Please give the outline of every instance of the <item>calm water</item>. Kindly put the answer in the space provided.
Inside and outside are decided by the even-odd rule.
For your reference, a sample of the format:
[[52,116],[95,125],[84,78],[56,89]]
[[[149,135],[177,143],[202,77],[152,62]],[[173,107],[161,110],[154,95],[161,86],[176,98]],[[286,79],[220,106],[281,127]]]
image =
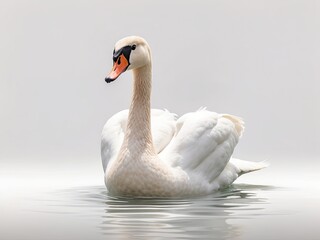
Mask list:
[[240,184],[234,184],[230,188],[208,196],[185,199],[139,199],[114,197],[109,195],[104,186],[95,186],[77,187],[47,191],[39,191],[14,200],[7,200],[1,219],[1,239],[163,239],[167,238],[172,239],[320,239],[320,231],[318,225],[320,221],[319,215],[319,196],[313,194],[312,189],[306,190],[290,187],[283,187]]

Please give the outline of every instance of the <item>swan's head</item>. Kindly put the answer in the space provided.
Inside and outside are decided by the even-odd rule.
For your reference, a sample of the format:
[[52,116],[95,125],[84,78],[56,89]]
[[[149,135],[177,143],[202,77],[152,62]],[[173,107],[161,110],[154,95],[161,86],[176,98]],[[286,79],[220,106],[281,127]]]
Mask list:
[[148,44],[143,38],[135,36],[129,36],[131,37],[126,37],[118,41],[115,46],[113,53],[113,67],[110,73],[105,79],[107,83],[114,81],[116,79],[125,71],[142,67],[151,63],[151,58],[150,49]]

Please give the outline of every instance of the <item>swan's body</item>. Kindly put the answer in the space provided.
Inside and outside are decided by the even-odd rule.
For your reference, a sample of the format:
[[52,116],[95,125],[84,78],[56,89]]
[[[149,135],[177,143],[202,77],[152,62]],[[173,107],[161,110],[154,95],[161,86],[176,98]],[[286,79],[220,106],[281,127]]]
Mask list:
[[177,119],[176,115],[164,110],[150,109],[151,80],[151,58],[150,49],[145,40],[139,37],[129,37],[121,40],[116,44],[114,55],[114,68],[105,81],[109,82],[114,80],[123,72],[128,69],[133,69],[134,86],[132,102],[129,110],[121,111],[109,119],[105,125],[102,134],[102,158],[105,175],[105,182],[109,192],[118,195],[141,196],[159,196],[163,197],[176,196],[204,195],[229,185],[243,173],[254,171],[265,167],[265,163],[257,163],[244,161],[231,158],[234,149],[243,131],[243,121],[239,118],[231,115],[214,113],[204,109],[194,112],[188,113]]

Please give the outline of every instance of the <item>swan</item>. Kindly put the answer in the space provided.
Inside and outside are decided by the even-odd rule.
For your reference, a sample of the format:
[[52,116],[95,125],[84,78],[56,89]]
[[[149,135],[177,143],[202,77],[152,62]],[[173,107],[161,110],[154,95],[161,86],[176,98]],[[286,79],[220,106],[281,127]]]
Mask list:
[[114,81],[125,71],[132,70],[133,74],[133,95],[129,110],[124,110],[112,116],[103,127],[101,143],[101,155],[105,177],[105,183],[108,190],[111,194],[119,196],[148,197],[177,197],[207,195],[215,191],[226,187],[235,181],[240,175],[267,167],[265,162],[250,162],[232,158],[233,151],[244,130],[244,123],[241,118],[227,114],[219,114],[202,108],[197,111],[188,113],[179,118],[168,110],[150,109],[150,101],[152,70],[151,51],[149,45],[143,38],[136,36],[130,36],[117,41],[113,53],[113,66],[111,71],[105,79],[107,83]]

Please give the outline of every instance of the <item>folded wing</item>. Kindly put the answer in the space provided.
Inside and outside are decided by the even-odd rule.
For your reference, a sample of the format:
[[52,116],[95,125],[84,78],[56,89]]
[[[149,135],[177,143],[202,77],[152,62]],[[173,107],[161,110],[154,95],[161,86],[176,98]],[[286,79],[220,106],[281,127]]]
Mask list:
[[243,122],[240,118],[230,115],[219,114],[202,109],[196,112],[192,112],[184,115],[177,120],[177,129],[175,135],[169,144],[159,155],[162,160],[167,162],[172,166],[178,168],[186,172],[196,187],[197,182],[208,189],[214,187],[214,180],[220,175],[227,165],[235,147],[244,129]]

